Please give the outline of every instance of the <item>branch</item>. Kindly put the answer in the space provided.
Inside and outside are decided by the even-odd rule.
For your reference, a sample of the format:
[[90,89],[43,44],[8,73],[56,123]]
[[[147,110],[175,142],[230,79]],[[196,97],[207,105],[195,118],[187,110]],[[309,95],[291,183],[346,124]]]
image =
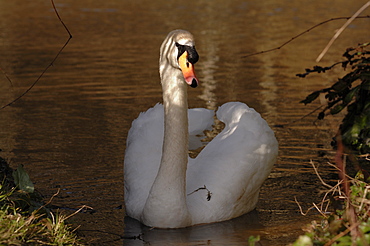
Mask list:
[[335,34],[324,49],[317,58],[316,61],[317,62],[319,62],[326,53],[330,47],[334,42],[337,38],[351,22],[362,12],[369,6],[370,6],[370,1],[369,1],[364,5],[349,19],[346,22]]
[[[256,52],[251,54],[242,56],[242,58],[245,58],[260,54],[267,53],[273,51],[278,50],[282,48],[293,41],[294,40],[303,35],[320,26],[327,23],[332,21],[345,19],[347,20],[353,17],[335,17],[337,18],[332,18],[315,25],[301,33],[293,37],[292,38],[281,45],[279,46],[268,50]],[[370,18],[370,15],[365,15],[367,16],[357,16],[356,19],[363,18]]]
[[[13,104],[23,97],[25,95],[34,87],[47,71],[54,63],[57,59],[61,53],[68,44],[70,41],[72,37],[72,35],[67,27],[62,20],[56,8],[53,0],[51,0],[51,1],[54,11],[58,18],[61,23],[69,35],[69,38],[58,52],[54,58],[48,66],[44,69],[36,80],[32,83],[30,87],[19,96],[10,102],[0,108],[0,110],[5,108]],[[4,73],[9,81],[11,82],[10,78]]]

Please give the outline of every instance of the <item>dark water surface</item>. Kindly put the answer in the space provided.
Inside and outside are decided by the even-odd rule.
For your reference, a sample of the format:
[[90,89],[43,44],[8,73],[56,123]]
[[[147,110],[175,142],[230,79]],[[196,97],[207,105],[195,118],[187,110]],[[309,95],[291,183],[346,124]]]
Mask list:
[[[330,118],[322,122],[314,122],[315,114],[301,119],[320,104],[305,106],[299,103],[309,92],[327,86],[344,72],[336,67],[333,73],[313,75],[306,79],[297,78],[294,74],[303,72],[305,68],[315,65],[314,61],[334,33],[345,21],[331,22],[312,31],[277,51],[246,58],[241,56],[251,53],[276,47],[315,24],[334,17],[351,16],[365,1],[349,1],[281,1],[203,0],[177,1],[59,0],[55,4],[74,37],[55,63],[30,92],[15,104],[0,111],[0,140],[1,156],[7,159],[13,168],[23,163],[38,189],[49,199],[60,187],[60,192],[52,204],[66,208],[77,208],[84,204],[95,208],[93,213],[80,213],[70,220],[75,226],[81,225],[78,231],[93,245],[187,245],[246,245],[249,235],[261,235],[262,245],[285,245],[293,241],[302,232],[301,228],[317,217],[314,212],[305,217],[301,216],[293,197],[300,200],[304,209],[320,201],[321,186],[311,167],[310,160],[320,165],[320,170],[325,178],[334,179],[326,162],[332,158],[333,153],[329,143],[339,123],[339,118]],[[269,178],[262,188],[260,201],[255,212],[231,221],[177,230],[150,230],[129,219],[124,220],[123,197],[123,162],[126,136],[132,120],[141,112],[161,101],[158,68],[159,47],[168,32],[177,28],[187,29],[194,34],[200,59],[196,67],[201,85],[196,89],[189,88],[189,106],[215,108],[228,101],[242,101],[259,111],[272,127],[280,144],[279,159]],[[56,17],[49,1],[14,1],[2,1],[0,11],[0,67],[13,80],[11,85],[4,76],[0,76],[1,105],[8,103],[26,90],[50,62],[69,37]],[[330,65],[338,60],[346,48],[369,40],[369,20],[362,19],[354,21],[334,44],[320,64]],[[140,234],[143,240],[124,239]]]

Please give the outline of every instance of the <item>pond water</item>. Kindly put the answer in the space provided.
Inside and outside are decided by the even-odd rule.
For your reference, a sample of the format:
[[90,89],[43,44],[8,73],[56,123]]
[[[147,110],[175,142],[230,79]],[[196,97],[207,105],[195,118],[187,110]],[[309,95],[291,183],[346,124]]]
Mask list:
[[[56,5],[62,18],[74,37],[53,65],[31,91],[14,104],[0,111],[0,153],[14,168],[23,163],[38,190],[48,199],[60,189],[52,203],[68,213],[83,205],[91,206],[94,210],[76,215],[69,220],[75,227],[79,225],[78,233],[93,245],[246,245],[249,236],[261,235],[261,245],[285,245],[294,241],[302,232],[302,228],[318,215],[313,211],[307,216],[302,216],[294,199],[300,201],[304,209],[321,200],[322,186],[311,168],[310,159],[317,164],[324,178],[336,180],[327,162],[334,155],[329,143],[340,122],[340,118],[330,117],[324,121],[317,122],[314,114],[303,117],[319,106],[318,102],[305,106],[299,103],[309,92],[327,86],[345,73],[338,67],[331,72],[302,79],[294,76],[317,63],[313,62],[335,32],[346,20],[334,21],[315,29],[276,51],[244,58],[248,54],[276,47],[319,22],[335,17],[350,16],[363,5],[363,1],[318,1],[292,1],[192,0],[188,1],[110,0],[103,1],[83,0],[57,0]],[[151,230],[124,216],[123,201],[123,162],[126,136],[132,121],[141,112],[161,101],[161,88],[159,84],[158,66],[159,46],[169,31],[178,28],[186,29],[193,33],[200,56],[196,69],[201,85],[196,89],[189,88],[189,106],[214,109],[228,101],[243,101],[260,112],[275,132],[280,145],[279,158],[269,178],[262,187],[260,199],[256,210],[249,214],[230,221],[178,230]],[[57,18],[49,1],[26,1],[14,0],[1,2],[0,67],[11,79],[12,84],[0,73],[1,105],[5,105],[24,92],[50,63],[69,36]],[[346,48],[369,40],[369,19],[361,19],[353,22],[333,45],[320,64],[330,65],[338,60]]]

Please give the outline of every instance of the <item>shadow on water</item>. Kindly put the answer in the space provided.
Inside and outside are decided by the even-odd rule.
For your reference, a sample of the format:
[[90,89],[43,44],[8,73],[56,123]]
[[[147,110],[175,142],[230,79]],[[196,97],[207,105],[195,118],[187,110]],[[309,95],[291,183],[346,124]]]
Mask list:
[[152,229],[142,225],[137,221],[128,217],[125,218],[125,234],[124,245],[133,245],[131,246],[151,244],[152,245],[205,245],[209,244],[213,245],[215,243],[220,245],[232,242],[241,242],[241,245],[248,241],[248,237],[257,234],[264,227],[260,223],[257,211],[253,211],[253,212],[230,221],[223,222],[204,225],[200,225],[181,229]]

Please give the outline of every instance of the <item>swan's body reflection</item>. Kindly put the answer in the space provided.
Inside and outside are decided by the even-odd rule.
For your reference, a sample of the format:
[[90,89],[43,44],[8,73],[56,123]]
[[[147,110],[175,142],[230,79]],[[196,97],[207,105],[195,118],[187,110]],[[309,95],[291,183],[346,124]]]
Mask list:
[[260,222],[257,211],[255,210],[249,213],[234,219],[222,222],[201,225],[179,229],[154,229],[143,225],[138,221],[129,217],[125,217],[125,234],[124,245],[134,246],[145,245],[246,245],[250,236],[260,235],[263,226]]

